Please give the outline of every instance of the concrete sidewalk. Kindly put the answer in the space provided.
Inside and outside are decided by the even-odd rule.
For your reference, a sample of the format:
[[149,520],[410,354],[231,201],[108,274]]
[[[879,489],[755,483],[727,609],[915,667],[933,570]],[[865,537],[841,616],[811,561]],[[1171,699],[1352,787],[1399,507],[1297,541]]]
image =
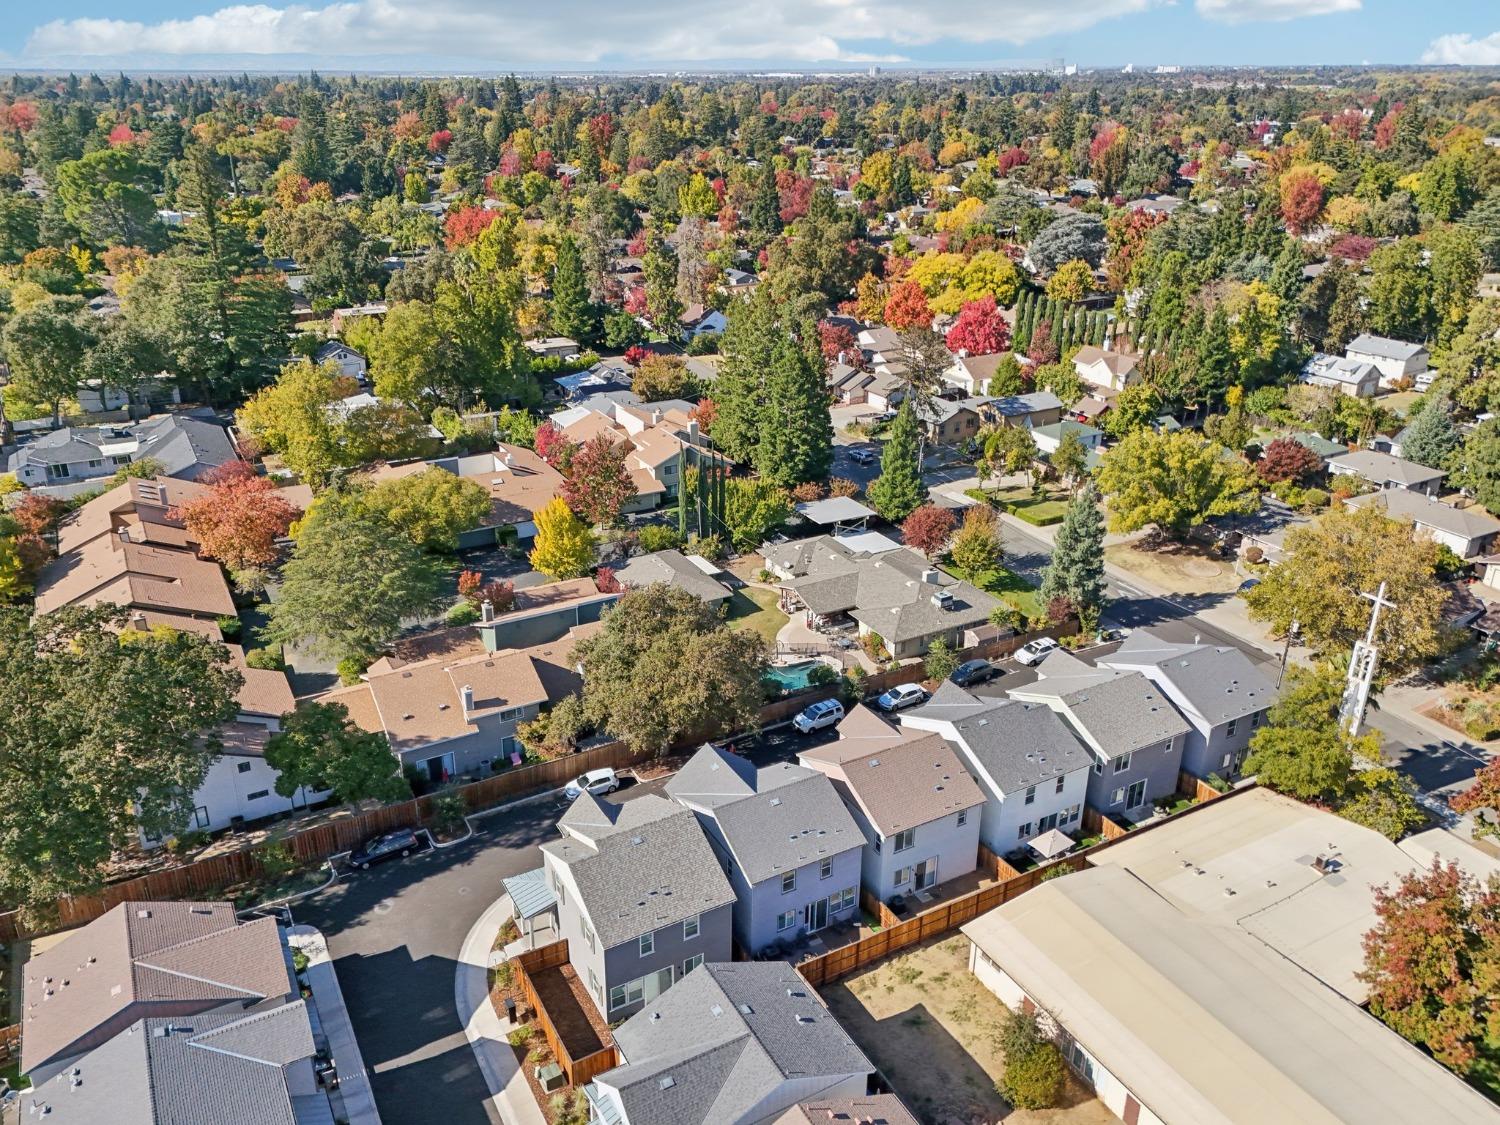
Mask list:
[[493,1108],[504,1125],[546,1125],[546,1120],[508,1042],[508,1035],[515,1027],[496,1012],[489,998],[489,971],[493,944],[500,928],[515,912],[508,896],[503,894],[478,919],[462,943],[455,979],[455,1002],[458,1014],[490,1093]]
[[290,928],[287,936],[288,944],[304,953],[308,959],[306,976],[340,1081],[333,1096],[343,1101],[343,1118],[353,1125],[380,1125],[381,1121],[363,1060],[332,961],[323,934],[313,926],[297,925]]

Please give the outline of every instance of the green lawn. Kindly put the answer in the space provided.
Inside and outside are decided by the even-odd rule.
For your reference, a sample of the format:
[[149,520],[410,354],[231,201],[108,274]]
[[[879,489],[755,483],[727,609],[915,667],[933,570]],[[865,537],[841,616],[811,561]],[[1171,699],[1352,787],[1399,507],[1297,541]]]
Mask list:
[[773,591],[749,586],[735,592],[728,603],[728,620],[738,627],[759,633],[771,647],[775,645],[777,633],[790,619],[777,608],[778,595]]
[[970,573],[952,565],[950,560],[945,563],[945,567],[956,576],[971,583],[980,589],[1015,605],[1028,617],[1045,617],[1046,607],[1037,589],[1019,575],[1002,566],[993,569]]
[[1036,526],[1044,526],[1060,522],[1066,511],[1070,497],[1066,490],[1048,489],[1039,495],[1025,486],[984,492],[984,496],[992,504],[1023,520]]

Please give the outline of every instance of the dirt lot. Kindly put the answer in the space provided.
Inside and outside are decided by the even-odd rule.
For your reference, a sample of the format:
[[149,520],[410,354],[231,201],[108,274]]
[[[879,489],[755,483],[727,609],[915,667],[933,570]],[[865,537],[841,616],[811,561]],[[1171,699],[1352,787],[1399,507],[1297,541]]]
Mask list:
[[934,1125],[993,1125],[1114,1125],[1116,1118],[1082,1086],[1070,1079],[1064,1106],[1037,1112],[1012,1108],[994,1089],[1004,1063],[995,1041],[1004,1006],[967,971],[968,941],[960,936],[946,938],[890,957],[866,971],[820,989],[834,1014],[922,1121]]
[[1230,562],[1211,558],[1199,548],[1168,546],[1160,550],[1145,551],[1123,543],[1105,548],[1105,559],[1113,566],[1139,576],[1149,584],[1171,593],[1192,594],[1219,594],[1236,592],[1241,581]]

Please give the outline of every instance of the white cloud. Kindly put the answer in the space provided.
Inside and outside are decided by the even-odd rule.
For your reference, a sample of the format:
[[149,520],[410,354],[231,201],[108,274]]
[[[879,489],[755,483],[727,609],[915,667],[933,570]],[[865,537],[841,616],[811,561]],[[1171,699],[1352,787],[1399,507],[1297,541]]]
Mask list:
[[1476,39],[1468,33],[1444,35],[1432,41],[1423,54],[1421,61],[1425,63],[1486,66],[1500,65],[1500,31],[1483,38]]
[[1001,43],[1017,46],[1042,37],[1077,31],[1114,17],[1144,11],[1158,0],[1071,0],[1066,4],[1043,5],[1031,0],[663,0],[638,1],[558,0],[548,3],[495,0],[346,0],[321,6],[232,5],[201,16],[150,23],[111,19],[58,19],[36,28],[24,53],[33,60],[114,57],[312,56],[350,59],[397,56],[547,64],[603,61],[705,61],[723,59],[784,59],[794,61],[878,61],[892,56],[868,51],[872,43],[903,49],[950,39],[973,44]]
[[1196,0],[1196,9],[1203,17],[1227,23],[1271,22],[1286,21],[1311,16],[1357,11],[1362,7],[1361,0]]

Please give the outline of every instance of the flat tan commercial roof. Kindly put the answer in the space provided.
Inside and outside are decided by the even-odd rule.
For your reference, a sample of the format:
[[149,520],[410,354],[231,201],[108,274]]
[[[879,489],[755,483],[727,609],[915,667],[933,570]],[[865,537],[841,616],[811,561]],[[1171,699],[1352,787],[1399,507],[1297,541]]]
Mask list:
[[1494,1123],[1500,1113],[1486,1098],[1362,1010],[1238,928],[1202,914],[1183,913],[1124,868],[1105,865],[1050,881],[962,927],[969,939],[1150,1110],[1170,1125],[1392,1122]]

